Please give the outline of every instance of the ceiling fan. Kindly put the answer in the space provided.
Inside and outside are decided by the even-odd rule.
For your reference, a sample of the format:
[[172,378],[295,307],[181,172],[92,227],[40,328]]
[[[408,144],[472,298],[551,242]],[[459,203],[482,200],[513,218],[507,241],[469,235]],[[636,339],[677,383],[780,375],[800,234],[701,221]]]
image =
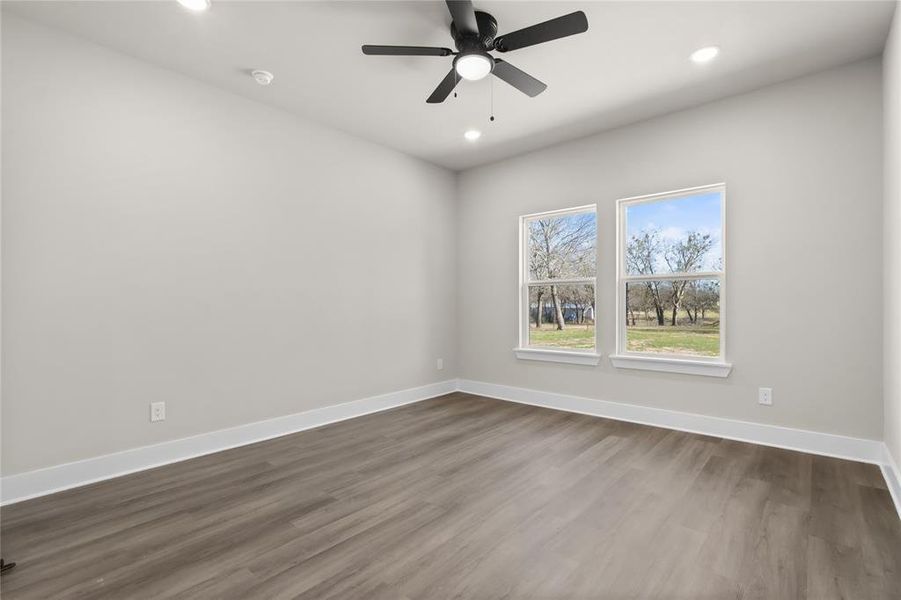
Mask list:
[[474,10],[471,0],[445,0],[452,18],[450,32],[458,52],[440,47],[364,45],[361,50],[367,55],[419,56],[444,56],[455,55],[452,68],[427,99],[427,103],[442,103],[457,85],[460,78],[472,81],[482,79],[491,73],[532,98],[545,90],[547,85],[507,62],[489,55],[489,51],[507,52],[584,32],[588,29],[587,18],[581,10],[497,37],[497,21],[491,14]]

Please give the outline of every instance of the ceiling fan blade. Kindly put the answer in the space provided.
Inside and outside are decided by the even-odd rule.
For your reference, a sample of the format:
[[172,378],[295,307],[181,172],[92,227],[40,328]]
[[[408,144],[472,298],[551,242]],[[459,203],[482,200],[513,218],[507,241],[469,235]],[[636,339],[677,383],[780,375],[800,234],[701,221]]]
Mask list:
[[495,49],[501,52],[506,52],[558,39],[587,31],[588,27],[587,17],[582,10],[500,36],[495,39]]
[[369,55],[411,56],[447,56],[453,54],[453,51],[447,48],[431,47],[407,46],[366,45],[362,45],[362,54]]
[[466,35],[478,35],[479,31],[474,8],[471,0],[445,0],[457,31],[461,34]]
[[547,85],[509,63],[500,59],[495,59],[495,65],[493,74],[520,91],[531,97],[535,97],[546,89]]
[[426,103],[440,103],[445,100],[458,83],[458,77],[454,68],[452,68],[429,97]]

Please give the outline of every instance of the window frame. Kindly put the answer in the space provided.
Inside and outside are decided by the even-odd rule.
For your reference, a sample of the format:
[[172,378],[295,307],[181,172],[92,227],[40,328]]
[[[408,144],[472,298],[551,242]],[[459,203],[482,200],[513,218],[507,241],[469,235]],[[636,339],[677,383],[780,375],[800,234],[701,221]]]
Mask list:
[[[597,203],[561,209],[539,212],[520,216],[518,220],[519,257],[518,298],[518,344],[514,351],[516,358],[526,360],[535,360],[583,365],[597,365],[601,357],[598,350],[600,346],[598,310],[598,295],[597,274],[599,269],[598,250]],[[530,281],[528,253],[529,243],[528,222],[542,218],[566,216],[583,213],[594,213],[596,225],[595,252],[595,269],[593,277],[556,279]],[[592,284],[594,292],[595,324],[594,349],[588,350],[547,348],[529,345],[530,310],[529,305],[529,290],[530,286],[553,285],[583,285]]]
[[[733,368],[726,356],[727,317],[726,286],[727,277],[726,188],[725,182],[711,184],[619,199],[617,203],[616,252],[616,353],[610,357],[614,366],[620,368],[637,369],[719,377],[727,377]],[[713,191],[720,192],[720,239],[722,266],[721,271],[703,271],[673,274],[628,275],[625,247],[628,226],[627,211],[629,206],[672,200]],[[715,357],[629,351],[627,346],[626,305],[626,284],[632,282],[653,281],[712,280],[718,280],[720,293],[719,306],[720,327],[719,334],[719,355]]]

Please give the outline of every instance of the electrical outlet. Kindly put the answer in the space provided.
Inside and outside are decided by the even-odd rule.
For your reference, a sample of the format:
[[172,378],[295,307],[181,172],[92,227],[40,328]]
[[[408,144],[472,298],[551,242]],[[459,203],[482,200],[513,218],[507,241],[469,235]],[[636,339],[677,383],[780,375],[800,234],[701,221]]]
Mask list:
[[438,358],[436,363],[437,367],[437,370],[443,370],[444,366],[444,363],[442,358]]
[[764,405],[771,406],[773,403],[773,392],[772,388],[759,387],[758,402],[760,405]]
[[165,420],[166,416],[166,411],[165,402],[154,402],[150,404],[150,418],[151,422],[161,421]]

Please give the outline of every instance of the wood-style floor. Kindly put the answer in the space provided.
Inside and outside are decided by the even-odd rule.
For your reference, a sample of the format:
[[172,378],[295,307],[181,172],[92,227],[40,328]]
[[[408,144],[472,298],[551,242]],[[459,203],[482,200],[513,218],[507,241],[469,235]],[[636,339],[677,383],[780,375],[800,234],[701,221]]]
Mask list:
[[444,397],[2,508],[2,554],[20,564],[0,582],[3,598],[134,598],[475,599],[762,599],[901,598],[901,523],[875,466],[457,394]]

